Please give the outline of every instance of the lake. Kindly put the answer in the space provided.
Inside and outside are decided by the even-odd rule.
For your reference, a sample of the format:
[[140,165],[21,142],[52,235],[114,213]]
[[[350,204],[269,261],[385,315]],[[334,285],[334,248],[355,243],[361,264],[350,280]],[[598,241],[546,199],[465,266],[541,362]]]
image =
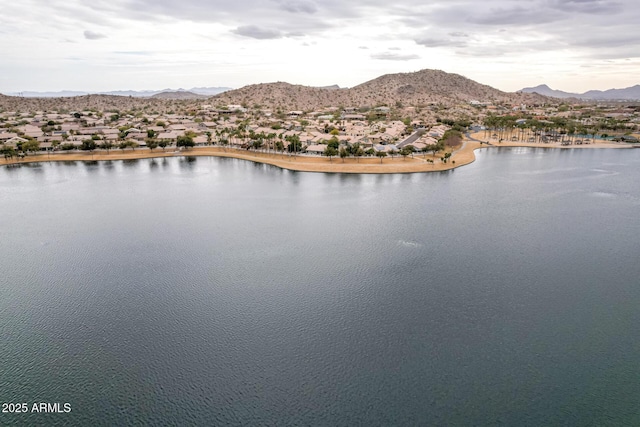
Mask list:
[[0,168],[0,333],[0,400],[4,403],[70,403],[71,413],[0,413],[1,425],[464,425],[640,425],[640,150],[502,148],[477,152],[477,162],[448,172],[404,175],[354,175],[293,172],[234,159],[197,157],[101,162],[40,163]]

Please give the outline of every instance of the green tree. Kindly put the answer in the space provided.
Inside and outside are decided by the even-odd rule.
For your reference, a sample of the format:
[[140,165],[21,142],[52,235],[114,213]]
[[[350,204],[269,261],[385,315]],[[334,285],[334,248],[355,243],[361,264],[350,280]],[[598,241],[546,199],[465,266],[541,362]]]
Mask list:
[[383,151],[377,151],[376,154],[376,156],[380,158],[381,164],[382,162],[383,158],[387,156],[387,153]]
[[97,147],[95,140],[91,139],[86,139],[82,141],[82,145],[80,147],[81,150],[93,152]]
[[444,148],[444,142],[440,141],[439,143],[433,144],[430,145],[430,151],[432,151],[434,156],[436,156],[438,152],[443,150]]
[[192,137],[188,135],[182,135],[184,136],[179,136],[177,139],[176,146],[179,147],[183,147],[188,148],[193,147],[196,145],[195,144]]
[[338,138],[334,136],[328,141],[328,146],[329,146],[337,150],[338,149],[340,144]]
[[145,140],[147,148],[152,152],[153,150],[154,149],[158,147],[159,143],[157,139],[153,138],[148,138]]
[[113,143],[109,142],[111,141],[104,140],[100,145],[100,148],[107,151],[107,154],[109,154],[109,150],[113,148]]
[[0,153],[4,156],[5,160],[7,160],[12,159],[15,155],[16,157],[16,150],[11,146],[3,145],[0,149]]
[[295,153],[301,151],[302,147],[302,144],[298,135],[292,135],[285,138],[289,142],[288,151],[291,152]]
[[351,146],[350,147],[350,151],[353,156],[356,157],[356,158],[359,163],[359,158],[361,157],[365,154],[364,150],[360,144],[356,143]]
[[21,144],[21,150],[26,153],[31,152],[35,152],[39,151],[40,145],[38,141],[34,139],[31,139]]
[[332,157],[337,155],[338,154],[338,150],[335,148],[331,146],[327,146],[324,151],[324,155],[330,158],[330,162],[332,159]]
[[343,162],[344,164],[344,159],[349,156],[349,152],[348,151],[345,147],[341,147],[339,151],[339,155]]
[[429,150],[430,152],[430,144],[426,144],[426,145],[422,147],[420,151],[423,153],[423,156],[426,161],[426,154]]
[[252,147],[256,150],[258,150],[262,145],[262,140],[260,139],[256,139],[252,141],[251,146]]
[[171,145],[168,143],[170,142],[165,139],[162,139],[158,141],[158,146],[162,148],[163,151],[165,151],[165,148],[169,145]]

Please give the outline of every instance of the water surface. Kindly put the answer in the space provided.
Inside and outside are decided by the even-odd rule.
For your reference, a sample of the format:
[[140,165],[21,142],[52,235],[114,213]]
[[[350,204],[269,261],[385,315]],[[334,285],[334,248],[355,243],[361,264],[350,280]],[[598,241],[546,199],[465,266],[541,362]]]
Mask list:
[[406,175],[354,175],[299,173],[233,159],[199,157],[83,163],[49,163],[0,168],[0,333],[0,397],[3,402],[70,402],[72,414],[0,415],[0,424],[119,425],[640,425],[640,262],[640,188],[640,150],[554,150],[519,148],[479,151],[476,163],[449,172]]

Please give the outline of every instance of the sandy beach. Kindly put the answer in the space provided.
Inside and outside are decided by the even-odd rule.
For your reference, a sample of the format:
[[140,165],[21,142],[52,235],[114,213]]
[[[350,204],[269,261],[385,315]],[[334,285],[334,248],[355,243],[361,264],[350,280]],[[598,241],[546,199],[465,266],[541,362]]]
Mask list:
[[484,131],[480,131],[469,135],[474,139],[489,143],[493,146],[502,147],[531,147],[548,148],[571,149],[600,148],[632,148],[631,144],[614,142],[599,140],[592,141],[587,144],[562,145],[558,142],[538,142],[510,141],[511,135],[509,135],[500,142],[498,138],[487,137]]
[[[404,158],[399,155],[383,158],[382,162],[376,157],[351,158],[341,159],[337,157],[330,159],[326,157],[283,154],[251,151],[240,149],[217,147],[198,147],[181,151],[168,150],[164,152],[160,150],[151,151],[144,149],[118,151],[113,149],[109,152],[98,150],[93,153],[77,152],[58,152],[54,154],[40,153],[30,155],[22,159],[0,159],[0,165],[55,161],[93,161],[120,160],[185,156],[209,156],[234,158],[273,165],[285,169],[297,171],[339,173],[371,173],[375,174],[394,173],[419,173],[449,170],[475,162],[475,149],[491,149],[495,147],[533,147],[566,149],[581,148],[632,148],[629,144],[598,142],[587,145],[562,146],[557,143],[531,143],[508,141],[499,142],[489,139],[490,146],[476,141],[467,139],[461,146],[454,150],[450,161],[445,164],[440,160],[441,152],[435,157],[428,153],[426,157],[421,153]],[[478,140],[486,141],[483,131],[471,136]],[[433,164],[425,159],[435,160]]]

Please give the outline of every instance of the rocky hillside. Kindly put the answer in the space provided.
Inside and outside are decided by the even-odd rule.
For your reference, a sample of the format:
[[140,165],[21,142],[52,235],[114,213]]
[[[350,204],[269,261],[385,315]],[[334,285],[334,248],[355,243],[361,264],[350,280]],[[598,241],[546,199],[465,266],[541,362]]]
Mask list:
[[[437,70],[423,70],[417,72],[384,75],[349,89],[340,88],[336,86],[322,87],[311,87],[281,82],[249,85],[239,89],[225,92],[208,99],[207,103],[219,106],[230,105],[241,105],[287,111],[296,110],[309,111],[332,107],[373,107],[383,105],[403,108],[428,106],[432,103],[445,108],[455,107],[466,104],[469,108],[469,101],[476,100],[482,102],[521,104],[534,104],[553,103],[558,101],[536,93],[506,93],[456,74],[452,74]],[[160,113],[188,107],[196,109],[204,96],[187,91],[167,91],[150,98],[142,98],[131,96],[90,95],[62,98],[52,98],[0,97],[0,107],[6,111],[36,111],[59,110],[76,111],[94,109],[98,111],[142,109],[147,108]]]
[[467,102],[471,100],[501,102],[545,102],[543,97],[514,93],[506,93],[486,85],[481,84],[460,75],[448,73],[438,70],[423,70],[413,73],[404,73],[384,75],[355,87],[351,89],[354,98],[358,99],[367,98],[374,99],[376,103],[390,103],[398,100],[406,104],[446,103],[450,101],[463,101]]
[[86,110],[103,111],[119,110],[117,111],[138,109],[143,110],[147,109],[159,112],[166,112],[184,107],[188,103],[194,103],[194,100],[185,100],[142,98],[107,95],[91,95],[72,97],[50,98],[32,98],[8,96],[0,95],[0,109],[6,111],[20,111],[24,112],[35,111],[82,111]]
[[259,105],[266,107],[296,110],[311,110],[324,107],[393,105],[399,103],[405,106],[417,106],[435,103],[447,105],[452,105],[473,100],[481,101],[536,104],[553,101],[539,94],[519,93],[507,93],[458,75],[436,70],[423,70],[416,72],[384,75],[349,89],[339,89],[315,88],[284,83],[275,83],[252,85],[218,95],[214,99],[217,104],[241,104],[250,106]]
[[259,105],[263,107],[286,110],[312,110],[319,107],[337,106],[349,104],[349,90],[341,89],[317,88],[280,82],[250,85],[215,96],[213,99],[217,105],[227,105],[231,104],[252,106]]

